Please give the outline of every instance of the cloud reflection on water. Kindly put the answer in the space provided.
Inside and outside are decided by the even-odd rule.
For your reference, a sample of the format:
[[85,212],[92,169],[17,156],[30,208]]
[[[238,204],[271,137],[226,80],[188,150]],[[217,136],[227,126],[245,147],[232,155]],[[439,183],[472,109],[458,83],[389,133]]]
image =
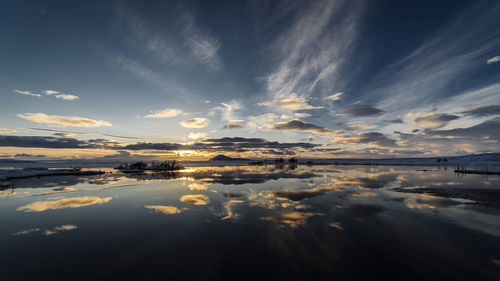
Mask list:
[[190,194],[186,195],[183,195],[180,199],[180,201],[187,203],[189,203],[195,205],[204,205],[208,204],[210,200],[208,196],[201,194]]
[[180,209],[174,206],[156,205],[146,205],[145,208],[153,210],[156,213],[162,213],[168,215],[174,214],[178,214],[185,210],[187,210],[187,208]]
[[60,209],[65,208],[76,208],[83,207],[96,204],[102,204],[110,201],[113,197],[105,197],[87,196],[79,197],[65,198],[57,200],[49,201],[37,201],[20,207],[15,210],[29,212],[40,212],[48,210]]

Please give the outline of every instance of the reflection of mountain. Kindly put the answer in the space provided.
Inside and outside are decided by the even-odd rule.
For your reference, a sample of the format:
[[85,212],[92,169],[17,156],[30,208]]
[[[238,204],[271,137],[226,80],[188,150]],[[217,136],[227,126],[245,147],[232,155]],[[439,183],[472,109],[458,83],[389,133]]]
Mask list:
[[228,167],[218,167],[200,168],[193,172],[183,173],[187,177],[205,182],[214,183],[218,183],[226,185],[230,185],[231,184],[236,185],[252,183],[263,183],[270,180],[289,179],[307,179],[320,176],[317,174],[313,173],[308,170],[304,171],[296,171],[289,169],[283,169],[279,167],[269,166],[232,166]]

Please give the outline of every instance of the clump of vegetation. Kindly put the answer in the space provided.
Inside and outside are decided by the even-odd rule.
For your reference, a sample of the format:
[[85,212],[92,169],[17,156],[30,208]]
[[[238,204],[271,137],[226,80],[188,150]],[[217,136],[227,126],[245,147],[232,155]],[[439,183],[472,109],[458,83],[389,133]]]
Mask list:
[[147,164],[146,162],[138,161],[140,162],[136,162],[129,165],[129,168],[132,169],[139,169],[137,170],[145,169],[147,168]]
[[141,161],[129,164],[128,163],[124,163],[120,165],[120,166],[116,168],[123,171],[132,170],[166,170],[171,171],[180,170],[184,168],[179,162],[175,160],[174,160],[169,161],[157,162],[152,162],[149,166],[147,162],[145,162]]
[[154,162],[151,165],[153,169],[164,170],[180,170],[184,168],[179,162],[175,160],[170,160],[172,161]]
[[297,163],[298,161],[298,159],[294,157],[292,157],[288,159],[288,162],[291,163]]

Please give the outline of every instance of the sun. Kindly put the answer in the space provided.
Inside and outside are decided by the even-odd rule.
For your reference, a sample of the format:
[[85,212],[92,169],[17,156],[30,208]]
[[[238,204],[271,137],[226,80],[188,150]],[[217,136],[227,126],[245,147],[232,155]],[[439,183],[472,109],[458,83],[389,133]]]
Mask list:
[[181,157],[189,157],[197,153],[195,152],[197,151],[191,150],[177,150],[179,151],[174,151],[176,154],[177,155]]

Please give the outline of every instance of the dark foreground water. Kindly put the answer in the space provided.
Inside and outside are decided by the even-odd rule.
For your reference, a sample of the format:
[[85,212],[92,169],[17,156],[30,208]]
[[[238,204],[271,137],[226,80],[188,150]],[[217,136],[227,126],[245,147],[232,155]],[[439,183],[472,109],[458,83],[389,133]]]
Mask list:
[[72,176],[21,180],[14,183],[14,188],[0,191],[0,280],[409,280],[500,280],[500,176],[469,175],[457,176],[453,171],[435,168],[380,166],[291,166],[213,167],[188,169],[178,174],[117,174],[89,177]]

